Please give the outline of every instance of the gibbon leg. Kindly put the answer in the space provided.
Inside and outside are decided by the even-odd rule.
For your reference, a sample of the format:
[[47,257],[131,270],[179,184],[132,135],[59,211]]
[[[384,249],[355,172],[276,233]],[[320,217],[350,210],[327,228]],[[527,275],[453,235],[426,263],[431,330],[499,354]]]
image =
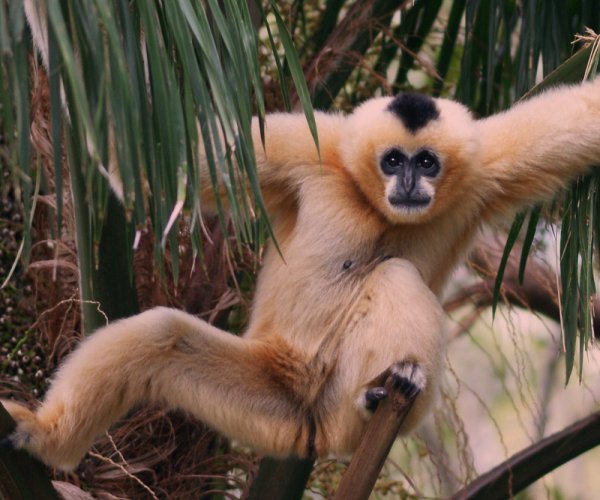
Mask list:
[[420,420],[428,407],[438,383],[444,345],[443,311],[412,265],[400,259],[391,259],[378,265],[367,277],[359,292],[359,300],[350,313],[350,322],[324,343],[316,356],[310,359],[275,335],[262,339],[240,338],[217,329],[194,317],[172,309],[158,308],[107,326],[86,339],[59,370],[41,407],[34,413],[14,402],[3,402],[18,424],[10,439],[14,445],[28,450],[50,465],[65,469],[74,468],[97,436],[135,404],[150,401],[186,410],[220,432],[271,455],[320,455],[331,452],[339,454],[349,453],[356,447],[368,415],[368,394],[381,396],[382,373],[395,373],[402,390],[422,389],[402,428],[406,432]]
[[283,455],[294,453],[305,455],[309,452],[310,431],[301,387],[307,378],[305,372],[306,363],[279,338],[263,341],[240,338],[217,329],[196,318],[176,310],[157,308],[133,317],[116,322],[96,332],[82,343],[59,370],[40,408],[34,413],[14,402],[4,401],[7,409],[17,421],[17,428],[10,438],[15,446],[25,448],[48,464],[67,470],[76,466],[97,436],[135,404],[150,401],[187,410],[210,426],[261,451]]
[[369,274],[349,327],[343,334],[338,346],[336,382],[340,386],[336,389],[343,399],[324,427],[330,430],[330,443],[334,452],[347,453],[357,446],[364,424],[380,400],[387,395],[383,385],[388,375],[392,375],[395,381],[395,387],[407,397],[411,397],[415,391],[419,393],[401,428],[401,433],[406,433],[417,425],[427,412],[437,391],[442,370],[445,347],[445,314],[434,295],[423,282],[416,268],[406,260],[392,258],[381,263]]

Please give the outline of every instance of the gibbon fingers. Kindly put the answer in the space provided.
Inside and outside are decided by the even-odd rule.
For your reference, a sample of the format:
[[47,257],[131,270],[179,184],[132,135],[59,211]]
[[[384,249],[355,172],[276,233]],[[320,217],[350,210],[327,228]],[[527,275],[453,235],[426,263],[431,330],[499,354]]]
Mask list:
[[350,453],[356,445],[387,369],[422,391],[401,431],[407,432],[423,418],[437,390],[444,350],[444,314],[436,298],[454,268],[463,259],[480,226],[552,196],[600,158],[600,81],[554,89],[491,117],[475,121],[466,108],[456,102],[411,94],[371,99],[347,116],[317,113],[321,162],[302,114],[275,114],[267,116],[265,149],[254,123],[254,139],[261,188],[283,258],[273,249],[267,249],[258,281],[249,327],[241,339],[182,312],[160,308],[108,325],[84,341],[60,368],[42,405],[34,413],[13,402],[3,402],[19,424],[11,440],[51,465],[67,469],[76,465],[99,432],[137,403],[151,401],[185,409],[223,433],[268,454],[308,456]]

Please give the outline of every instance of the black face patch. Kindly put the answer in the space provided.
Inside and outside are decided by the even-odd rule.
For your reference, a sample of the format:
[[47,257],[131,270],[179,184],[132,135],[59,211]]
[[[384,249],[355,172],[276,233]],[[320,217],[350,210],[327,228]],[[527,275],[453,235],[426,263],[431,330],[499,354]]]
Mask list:
[[388,107],[388,110],[395,114],[403,123],[406,128],[413,134],[425,126],[431,121],[439,118],[439,112],[433,99],[427,96],[411,93],[406,93],[396,96]]

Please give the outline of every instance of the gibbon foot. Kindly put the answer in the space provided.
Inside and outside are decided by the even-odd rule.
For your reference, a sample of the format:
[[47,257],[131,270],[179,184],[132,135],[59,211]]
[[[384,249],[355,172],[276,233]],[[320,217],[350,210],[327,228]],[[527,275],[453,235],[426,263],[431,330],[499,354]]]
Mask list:
[[388,390],[384,387],[374,387],[367,390],[365,394],[365,408],[371,412],[374,412],[378,406],[379,402],[384,399],[388,396]]
[[390,370],[392,378],[393,388],[401,393],[408,401],[413,399],[426,387],[426,377],[419,365],[412,362],[401,362],[392,366]]
[[15,449],[25,447],[31,442],[31,432],[36,426],[36,419],[34,414],[26,407],[16,402],[5,400],[0,400],[0,402],[15,421],[16,425],[15,429],[7,436],[0,440],[0,447],[7,449]]
[[[379,378],[379,383],[384,383],[388,376],[392,376],[392,388],[400,393],[408,400],[412,400],[425,388],[426,382],[426,377],[419,365],[412,362],[401,362],[393,365]],[[368,389],[365,393],[365,408],[372,413],[376,410],[380,401],[388,397],[388,390],[382,386],[376,386]]]
[[[12,433],[0,440],[0,447],[7,449],[23,449],[44,462],[48,465],[58,467],[64,470],[72,470],[78,463],[84,452],[77,450],[75,456],[71,456],[68,449],[61,445],[46,423],[28,408],[16,402],[7,400],[0,400],[0,402],[15,421],[16,426]],[[68,445],[73,444],[68,441]]]
[[[413,362],[406,361],[394,364],[378,378],[378,383],[383,384],[388,377],[392,376],[392,387],[395,391],[399,391],[407,400],[412,400],[425,388],[426,382],[426,377],[419,365]],[[388,397],[388,391],[382,384],[365,390],[364,397],[364,406],[369,412],[373,412],[377,409],[379,402]]]
[[11,433],[0,440],[0,448],[7,450],[22,448],[26,448],[31,440],[30,428],[35,427],[35,416],[29,409],[22,405],[13,401],[0,400],[0,402],[15,421],[16,427]]

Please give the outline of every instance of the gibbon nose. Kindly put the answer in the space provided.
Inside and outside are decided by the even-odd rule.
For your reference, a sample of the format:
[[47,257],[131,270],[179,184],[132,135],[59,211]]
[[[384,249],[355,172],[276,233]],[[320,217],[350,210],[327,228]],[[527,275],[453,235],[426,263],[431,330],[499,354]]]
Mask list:
[[402,170],[399,176],[399,181],[402,188],[406,194],[411,194],[414,189],[416,182],[416,178],[414,170],[410,167],[406,167],[402,169]]

